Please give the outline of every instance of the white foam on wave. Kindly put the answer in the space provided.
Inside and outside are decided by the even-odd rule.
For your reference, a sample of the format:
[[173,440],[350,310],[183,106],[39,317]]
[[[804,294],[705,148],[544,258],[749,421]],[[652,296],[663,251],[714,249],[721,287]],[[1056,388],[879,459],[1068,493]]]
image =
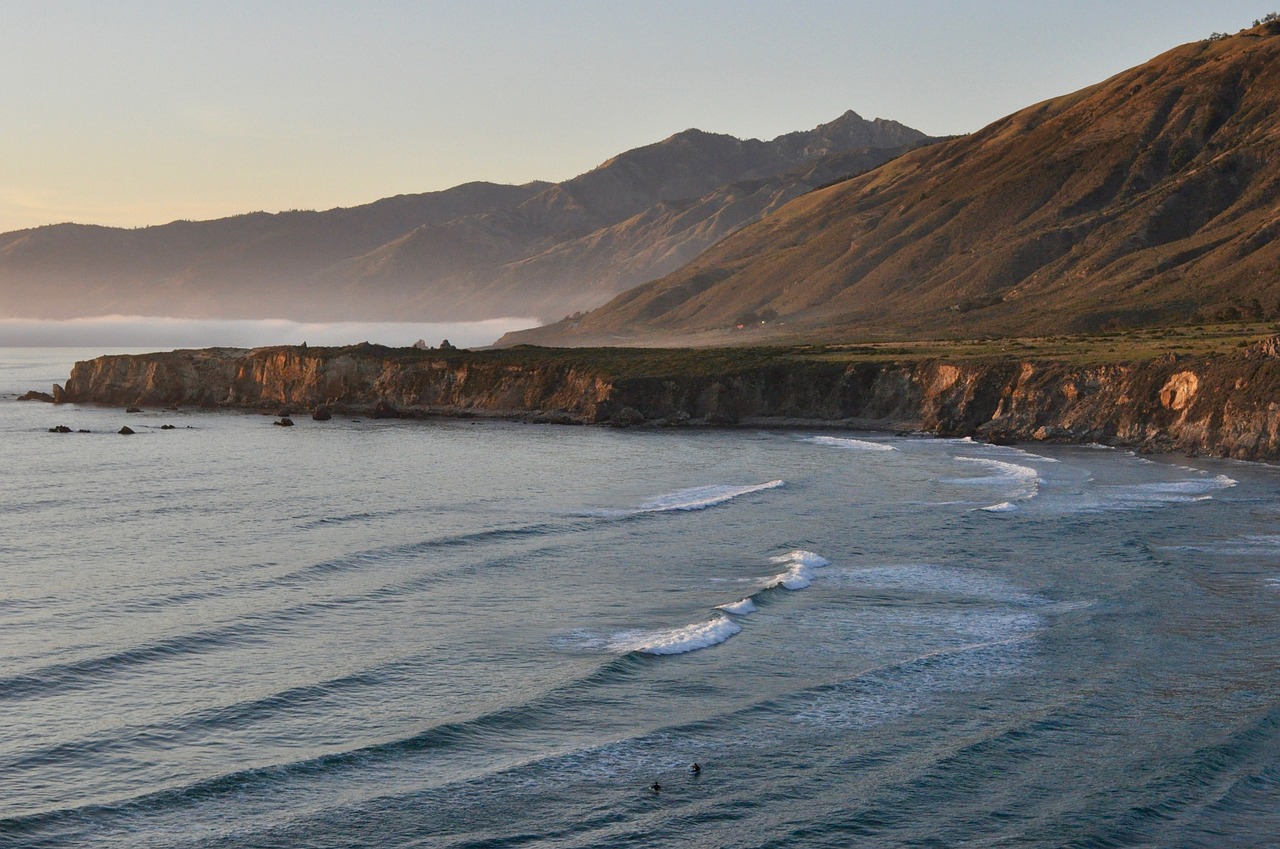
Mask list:
[[756,611],[758,608],[751,597],[747,597],[735,602],[718,605],[716,609],[721,610],[727,613],[741,616],[750,614]]
[[766,579],[764,583],[765,588],[782,587],[789,590],[796,590],[806,588],[811,584],[814,577],[812,570],[829,565],[830,561],[811,551],[794,550],[786,554],[770,558],[770,562],[784,564],[788,567],[785,571]]
[[[627,653],[635,652],[654,655],[673,655],[695,651],[722,643],[740,632],[742,628],[731,616],[742,617],[757,611],[754,593],[736,601],[717,605],[712,619],[668,630],[630,630],[616,633],[606,637],[596,632],[577,630],[570,632],[567,643],[581,647]],[[809,585],[813,578],[812,570],[827,566],[831,561],[811,551],[797,549],[771,558],[770,562],[787,565],[787,569],[782,573],[759,582],[757,592],[781,586],[789,590],[800,589]]]
[[842,448],[848,450],[889,452],[899,450],[895,447],[886,443],[843,437],[819,436],[804,437],[804,441],[814,444]]
[[686,653],[723,643],[741,631],[741,626],[727,617],[720,616],[714,619],[664,631],[632,631],[615,634],[607,643],[609,649],[621,652],[636,652],[654,655],[670,655]]
[[988,445],[984,447],[999,455],[1007,457],[1015,457],[1024,460],[1037,463],[1054,464],[1059,464],[1061,461],[1056,458],[1036,453],[1012,446],[1002,446]]
[[1211,500],[1215,493],[1236,486],[1238,481],[1222,474],[1210,477],[1100,487],[1099,492],[1108,498],[1108,507],[1115,509],[1137,509],[1143,507],[1197,502]]
[[819,568],[831,565],[829,560],[811,551],[796,549],[785,554],[769,558],[772,563],[799,563],[812,568]]
[[1042,481],[1037,470],[1031,467],[1005,461],[988,458],[960,456],[954,459],[963,462],[978,464],[987,468],[992,474],[974,477],[945,480],[947,484],[973,486],[1001,486],[1010,488],[1010,500],[1023,500],[1033,498],[1038,492]]
[[981,511],[995,513],[1004,513],[1017,512],[1019,509],[1017,505],[1009,501],[1005,501],[999,503],[980,508]]
[[684,489],[649,499],[634,507],[630,508],[590,511],[586,515],[608,518],[619,518],[650,513],[697,511],[721,504],[742,496],[784,486],[785,482],[780,479],[758,484],[744,485],[711,485]]

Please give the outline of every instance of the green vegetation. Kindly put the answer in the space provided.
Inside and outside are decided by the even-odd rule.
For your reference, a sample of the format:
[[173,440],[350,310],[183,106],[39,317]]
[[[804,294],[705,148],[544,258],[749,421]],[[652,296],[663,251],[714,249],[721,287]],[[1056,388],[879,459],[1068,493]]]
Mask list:
[[1204,357],[1231,353],[1280,332],[1280,323],[1228,323],[1190,327],[1133,329],[1084,335],[1073,335],[908,342],[892,342],[828,347],[828,355],[843,358],[873,360],[882,359],[911,360],[936,358],[953,360],[980,359],[1052,360],[1067,363],[1096,365],[1145,362],[1168,355]]
[[889,341],[708,348],[554,348],[524,345],[511,348],[475,351],[390,348],[365,344],[346,348],[309,349],[308,355],[330,357],[347,353],[382,356],[395,361],[445,360],[451,368],[464,368],[470,364],[500,364],[522,370],[589,369],[616,378],[728,375],[799,362],[914,362],[924,360],[1038,360],[1080,365],[1099,365],[1146,362],[1165,356],[1205,357],[1234,353],[1280,332],[1280,323],[1236,323],[1172,328],[1135,329],[1094,334],[955,340]]

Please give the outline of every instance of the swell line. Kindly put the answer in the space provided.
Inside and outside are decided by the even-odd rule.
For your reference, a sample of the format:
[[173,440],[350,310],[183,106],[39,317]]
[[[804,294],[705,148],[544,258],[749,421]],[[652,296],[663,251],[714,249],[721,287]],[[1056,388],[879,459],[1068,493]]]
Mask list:
[[633,656],[610,658],[588,674],[550,689],[535,699],[470,718],[438,724],[408,737],[380,742],[292,762],[249,768],[207,778],[185,785],[144,794],[113,803],[100,803],[52,810],[0,819],[0,834],[31,834],[67,820],[82,820],[167,809],[276,785],[301,777],[325,775],[355,766],[370,765],[405,755],[463,744],[495,733],[527,729],[540,720],[557,720],[564,716],[567,703],[582,700],[582,692],[603,684],[618,682],[644,666],[646,660]]

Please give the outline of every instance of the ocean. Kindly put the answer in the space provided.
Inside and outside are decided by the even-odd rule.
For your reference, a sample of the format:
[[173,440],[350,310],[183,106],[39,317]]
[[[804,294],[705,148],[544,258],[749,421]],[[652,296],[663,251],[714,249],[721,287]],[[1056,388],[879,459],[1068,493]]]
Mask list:
[[271,416],[227,411],[93,408],[13,401],[15,394],[64,380],[72,362],[103,351],[0,348],[0,847],[1258,847],[1280,840],[1280,469],[1262,464],[1139,455],[1099,446],[994,446],[963,440],[815,430],[628,430],[476,420],[334,420],[275,427]]

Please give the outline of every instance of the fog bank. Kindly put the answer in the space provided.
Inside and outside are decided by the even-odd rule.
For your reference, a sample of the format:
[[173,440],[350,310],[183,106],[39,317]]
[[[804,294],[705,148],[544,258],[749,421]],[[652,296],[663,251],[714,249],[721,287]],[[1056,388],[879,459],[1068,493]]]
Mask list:
[[305,323],[286,320],[207,320],[136,316],[106,316],[57,321],[0,318],[0,347],[120,347],[157,349],[219,347],[254,347],[304,343],[322,346],[342,346],[366,341],[395,347],[408,346],[423,338],[433,348],[446,338],[457,347],[479,347],[491,344],[506,332],[534,327],[540,322],[531,318],[503,318],[457,323],[403,322],[349,322]]

